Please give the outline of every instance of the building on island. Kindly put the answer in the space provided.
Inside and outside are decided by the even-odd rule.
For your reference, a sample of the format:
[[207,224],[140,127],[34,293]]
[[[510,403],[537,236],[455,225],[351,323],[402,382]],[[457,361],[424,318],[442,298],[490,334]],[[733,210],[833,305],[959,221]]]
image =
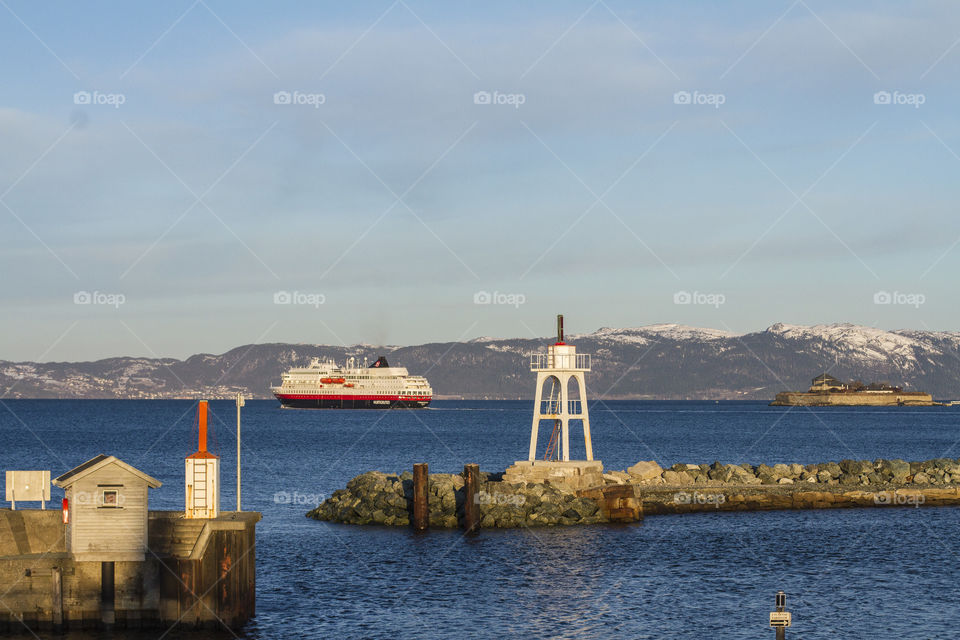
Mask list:
[[823,373],[812,380],[809,392],[812,393],[827,391],[841,391],[846,390],[848,386],[832,376],[826,373]]
[[858,379],[846,384],[825,372],[812,379],[810,389],[806,392],[785,391],[778,393],[771,406],[932,406],[937,404],[929,393],[918,391],[905,391],[899,386],[893,386],[885,382],[864,384]]

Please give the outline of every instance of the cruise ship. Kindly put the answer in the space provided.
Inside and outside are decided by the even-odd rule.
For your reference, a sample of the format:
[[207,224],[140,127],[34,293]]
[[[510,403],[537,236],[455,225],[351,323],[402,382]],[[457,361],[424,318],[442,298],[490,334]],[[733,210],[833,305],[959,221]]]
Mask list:
[[366,360],[360,366],[353,357],[348,359],[343,367],[338,367],[334,361],[314,359],[308,367],[293,368],[283,374],[281,384],[270,389],[284,408],[363,409],[420,408],[428,406],[432,399],[432,389],[424,376],[411,376],[405,367],[391,367],[382,355],[371,365],[367,366]]

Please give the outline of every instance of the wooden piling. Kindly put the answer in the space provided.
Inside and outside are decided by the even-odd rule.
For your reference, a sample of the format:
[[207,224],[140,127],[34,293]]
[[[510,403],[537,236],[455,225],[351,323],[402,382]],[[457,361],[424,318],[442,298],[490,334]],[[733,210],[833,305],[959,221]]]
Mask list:
[[413,527],[415,531],[424,531],[428,528],[429,524],[428,485],[428,465],[425,463],[416,463],[413,469]]
[[463,473],[465,481],[464,490],[465,494],[464,499],[464,529],[469,533],[474,533],[478,531],[480,527],[480,519],[478,499],[479,479],[479,464],[465,464]]
[[52,570],[52,579],[51,583],[52,593],[52,622],[55,630],[59,632],[63,630],[63,611],[62,588],[62,571],[60,567],[54,567]]

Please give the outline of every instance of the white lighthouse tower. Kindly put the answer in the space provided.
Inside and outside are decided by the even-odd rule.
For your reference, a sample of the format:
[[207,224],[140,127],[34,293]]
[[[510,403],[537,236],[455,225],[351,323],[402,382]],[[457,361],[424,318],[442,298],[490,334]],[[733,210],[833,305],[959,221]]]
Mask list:
[[219,491],[220,479],[219,458],[207,450],[207,415],[208,405],[207,401],[199,401],[198,406],[198,451],[186,457],[185,461],[186,519],[210,519],[217,518],[219,514]]
[[[530,370],[537,373],[536,394],[527,461],[519,461],[507,469],[504,480],[510,482],[539,482],[564,483],[579,489],[602,484],[602,462],[594,461],[586,392],[585,373],[591,370],[591,355],[576,352],[576,347],[564,341],[563,315],[557,315],[557,341],[547,347],[547,352],[530,355]],[[581,423],[584,442],[584,459],[571,459],[570,435],[571,421]],[[543,420],[551,420],[553,429],[541,459],[538,459],[540,425]]]
[[[590,354],[576,354],[576,346],[565,344],[563,326],[563,315],[557,315],[557,343],[549,346],[546,354],[531,354],[530,369],[537,373],[536,394],[528,460],[533,462],[536,458],[540,421],[552,419],[554,428],[544,456],[545,460],[555,459],[557,452],[557,439],[560,438],[560,459],[565,462],[570,461],[570,419],[582,421],[586,461],[592,461],[593,457],[584,373],[590,371]],[[578,400],[571,400],[569,387],[572,380],[576,382]],[[550,394],[544,401],[543,391],[550,382]]]

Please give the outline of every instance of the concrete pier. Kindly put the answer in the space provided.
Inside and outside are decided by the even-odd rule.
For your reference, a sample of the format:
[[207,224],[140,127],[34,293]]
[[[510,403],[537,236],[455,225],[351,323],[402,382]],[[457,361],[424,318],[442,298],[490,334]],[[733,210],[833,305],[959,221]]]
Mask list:
[[0,509],[0,584],[4,585],[3,606],[0,610],[0,631],[100,629],[111,623],[116,628],[202,628],[239,629],[255,612],[255,524],[262,518],[258,512],[225,512],[213,520],[186,520],[181,512],[149,511],[147,550],[143,560],[109,562],[81,560],[67,551],[67,525],[63,524],[60,511],[18,510]]

